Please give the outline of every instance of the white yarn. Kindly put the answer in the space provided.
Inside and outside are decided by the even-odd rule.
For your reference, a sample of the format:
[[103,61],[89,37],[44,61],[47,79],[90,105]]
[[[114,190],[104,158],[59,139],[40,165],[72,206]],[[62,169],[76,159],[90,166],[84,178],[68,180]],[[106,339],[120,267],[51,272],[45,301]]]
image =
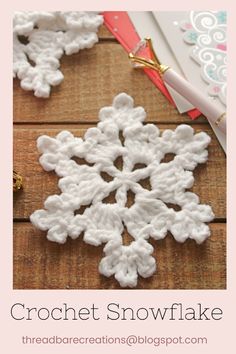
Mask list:
[[[41,154],[40,163],[46,171],[54,170],[60,178],[59,183],[61,194],[49,196],[44,203],[45,209],[36,211],[31,216],[31,222],[41,230],[48,230],[47,238],[58,243],[65,243],[68,235],[75,240],[84,231],[84,242],[97,246],[106,242],[104,249],[105,257],[101,260],[99,271],[106,276],[114,275],[122,287],[136,287],[138,274],[145,278],[155,273],[156,263],[152,256],[153,248],[148,242],[149,237],[158,240],[163,239],[169,230],[177,242],[183,242],[188,238],[195,239],[197,243],[203,242],[210,234],[209,227],[204,223],[211,221],[214,215],[210,206],[199,204],[198,195],[185,190],[192,187],[194,180],[192,170],[200,163],[206,162],[208,154],[206,149],[211,139],[205,132],[195,134],[191,126],[179,125],[174,131],[167,129],[160,135],[159,129],[153,124],[143,124],[146,114],[142,107],[133,108],[133,99],[124,92],[115,97],[112,107],[101,108],[99,115],[100,122],[95,127],[88,129],[83,139],[75,137],[68,131],[63,131],[54,138],[47,136],[38,137],[38,148]],[[122,233],[125,225],[133,240],[130,245],[123,245]],[[129,209],[126,205],[128,189],[135,193],[135,202]],[[112,191],[116,191],[116,203],[109,204],[102,202]],[[150,177],[151,190],[144,189],[138,181]],[[121,155],[123,159],[123,171],[118,170],[113,163]],[[73,155],[85,159],[90,165],[80,165],[72,159]],[[161,161],[168,152],[176,155],[172,161],[165,163]],[[113,178],[110,182],[104,181],[100,172],[105,172]],[[166,203],[178,204],[180,212],[168,207]],[[74,213],[82,206],[88,206],[82,215]],[[133,170],[134,165],[138,163],[146,164],[144,168]],[[123,132],[124,144],[119,140],[119,131]]]
[[[21,81],[21,87],[26,90],[33,90],[36,97],[49,97],[50,93],[50,86],[58,85],[63,79],[63,75],[59,69],[60,64],[59,60],[64,52],[68,55],[75,53],[84,48],[91,48],[98,40],[97,34],[98,28],[103,22],[103,17],[96,12],[62,12],[58,11],[50,12],[25,11],[23,12],[15,12],[13,19],[13,76],[18,77]],[[24,36],[28,39],[28,44],[24,44],[19,40],[20,36]]]

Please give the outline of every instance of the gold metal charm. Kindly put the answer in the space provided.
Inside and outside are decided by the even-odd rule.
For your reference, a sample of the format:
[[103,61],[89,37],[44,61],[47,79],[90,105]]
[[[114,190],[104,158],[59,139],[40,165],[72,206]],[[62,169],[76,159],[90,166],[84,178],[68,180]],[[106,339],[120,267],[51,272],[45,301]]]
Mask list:
[[17,172],[13,170],[13,191],[16,192],[20,190],[21,188],[22,190],[23,184],[23,180],[22,176],[20,176]]

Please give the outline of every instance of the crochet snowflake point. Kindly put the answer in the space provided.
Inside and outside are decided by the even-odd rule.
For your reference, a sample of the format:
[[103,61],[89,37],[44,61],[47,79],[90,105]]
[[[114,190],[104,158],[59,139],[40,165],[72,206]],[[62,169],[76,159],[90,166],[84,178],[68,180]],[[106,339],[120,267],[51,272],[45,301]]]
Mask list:
[[99,27],[103,21],[103,17],[95,12],[62,12],[58,11],[50,12],[27,11],[23,12],[15,12],[13,19],[13,76],[18,77],[21,81],[21,87],[26,90],[33,90],[36,97],[49,97],[51,86],[59,85],[63,79],[63,75],[59,68],[60,64],[59,60],[64,52],[68,55],[74,54],[85,48],[90,48],[98,41],[97,32]]
[[[178,242],[183,242],[188,238],[195,239],[198,244],[202,242],[211,234],[207,223],[213,219],[214,215],[210,206],[200,204],[198,196],[187,190],[193,186],[194,180],[192,170],[200,163],[206,162],[208,154],[206,149],[211,138],[204,132],[194,134],[192,127],[180,124],[175,130],[165,130],[162,134],[154,124],[143,124],[146,114],[142,107],[134,107],[132,98],[123,92],[115,97],[112,107],[101,108],[99,115],[99,122],[96,127],[87,129],[83,139],[76,137],[68,131],[61,132],[56,137],[42,136],[38,138],[38,148],[41,154],[40,163],[46,171],[54,170],[60,179],[58,184],[62,194],[48,197],[42,210],[35,211],[31,216],[32,223],[41,230],[47,231],[47,239],[64,244],[68,236],[75,240],[83,233],[85,242],[95,246],[105,243],[104,251],[105,255],[99,266],[100,273],[108,277],[114,275],[122,287],[133,287],[137,285],[138,274],[144,277],[150,277],[156,270],[156,260],[152,257],[153,247],[148,241],[150,237],[156,240],[163,239],[169,231]],[[126,245],[124,239],[125,229],[133,239]],[[171,159],[164,158],[171,155]]]

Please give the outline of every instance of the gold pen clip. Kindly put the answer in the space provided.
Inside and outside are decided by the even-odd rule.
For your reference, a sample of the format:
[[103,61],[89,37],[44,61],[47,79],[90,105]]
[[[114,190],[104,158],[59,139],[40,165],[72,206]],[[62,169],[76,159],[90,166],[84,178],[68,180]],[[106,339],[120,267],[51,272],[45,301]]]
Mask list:
[[[151,38],[145,38],[144,40],[140,41],[136,47],[133,51],[129,53],[129,58],[134,68],[148,68],[152,69],[156,71],[161,75],[163,75],[165,71],[169,69],[169,67],[165,65],[161,64],[161,63],[154,50]],[[146,58],[142,56],[139,56],[138,53],[141,53],[145,51],[147,49],[151,58]]]

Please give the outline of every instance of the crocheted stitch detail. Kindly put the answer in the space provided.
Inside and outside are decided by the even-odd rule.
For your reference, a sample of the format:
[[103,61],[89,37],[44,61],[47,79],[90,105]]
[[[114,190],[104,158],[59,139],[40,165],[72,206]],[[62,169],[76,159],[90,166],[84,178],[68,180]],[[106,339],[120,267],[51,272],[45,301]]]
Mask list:
[[[105,255],[99,266],[99,271],[107,277],[114,275],[122,287],[136,287],[138,274],[146,278],[155,273],[156,263],[152,256],[153,248],[147,241],[151,237],[156,240],[163,239],[169,230],[177,242],[184,242],[188,237],[202,243],[210,234],[209,227],[204,223],[211,221],[214,215],[210,206],[199,204],[198,195],[186,190],[193,186],[194,180],[192,170],[200,163],[206,162],[208,154],[206,149],[210,141],[210,137],[205,132],[195,133],[189,125],[179,125],[174,131],[167,129],[160,135],[159,129],[153,124],[143,124],[146,114],[142,107],[133,108],[133,99],[124,92],[115,97],[112,107],[101,108],[99,115],[100,122],[96,126],[87,130],[83,139],[73,136],[69,131],[63,131],[54,138],[47,136],[38,137],[38,148],[41,154],[40,163],[46,171],[54,170],[60,179],[58,184],[62,194],[49,196],[44,203],[45,209],[36,211],[31,216],[31,222],[41,230],[48,230],[47,239],[63,244],[69,235],[74,240],[84,231],[84,242],[97,246],[105,242],[104,251]],[[128,246],[123,243],[123,234],[125,226],[133,240]],[[132,191],[135,196],[133,206],[126,206],[128,191]],[[103,202],[108,195],[115,191],[115,203]],[[122,170],[118,169],[115,162],[119,156],[124,161]],[[150,182],[150,190],[142,186],[141,181],[148,178]],[[170,162],[162,161],[166,154],[176,154]],[[77,159],[83,159],[87,162],[81,165]],[[111,177],[108,182],[104,175]]]
[[26,90],[33,90],[36,97],[49,97],[50,93],[50,87],[60,84],[63,79],[63,75],[59,69],[60,64],[59,60],[64,52],[68,55],[75,53],[84,48],[90,48],[98,41],[97,32],[98,28],[103,22],[103,17],[95,12],[46,12],[28,11],[26,12],[15,12],[13,20],[13,76],[18,77],[21,81],[21,87]]

